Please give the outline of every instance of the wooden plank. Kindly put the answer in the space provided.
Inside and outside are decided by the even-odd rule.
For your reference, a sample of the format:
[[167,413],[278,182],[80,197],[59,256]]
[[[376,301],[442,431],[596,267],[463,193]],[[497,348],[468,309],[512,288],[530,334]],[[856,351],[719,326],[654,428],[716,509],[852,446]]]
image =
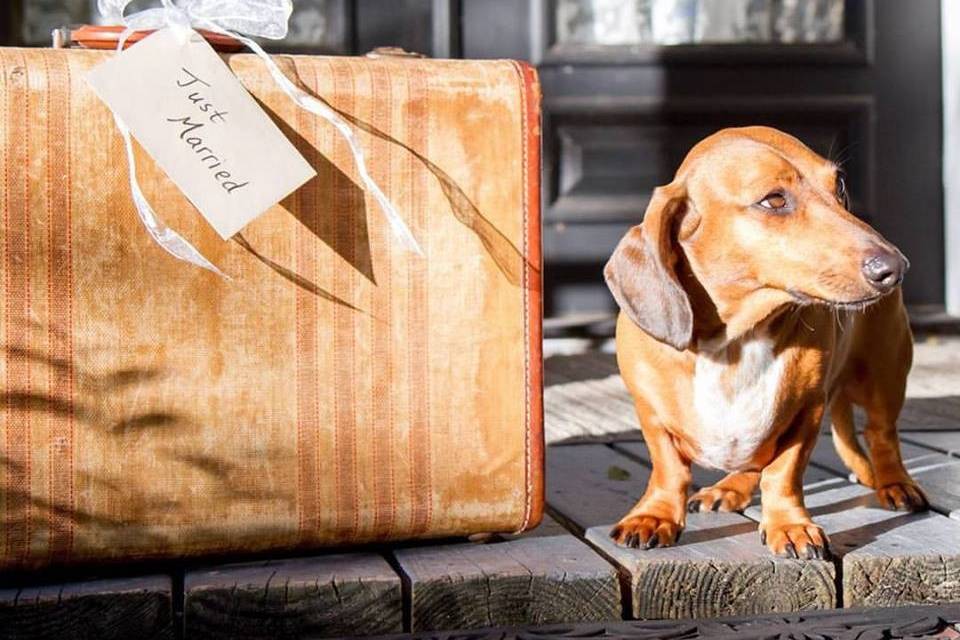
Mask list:
[[960,604],[945,605],[815,611],[805,612],[801,615],[772,614],[757,616],[729,617],[721,619],[672,621],[628,620],[601,624],[591,623],[542,626],[525,625],[520,628],[486,629],[468,632],[445,634],[422,634],[384,637],[379,640],[494,640],[515,639],[610,638],[644,640],[676,639],[691,640],[829,639],[864,640],[903,638],[938,640],[957,640],[960,636]]
[[606,382],[590,381],[588,382],[568,382],[552,386],[545,390],[545,399],[551,401],[554,406],[566,411],[578,411],[588,416],[590,421],[613,422],[623,426],[627,430],[640,430],[634,407],[625,390],[621,392],[613,385]]
[[901,432],[900,437],[902,442],[907,442],[932,449],[956,457],[960,457],[960,426],[958,426],[958,431],[919,431]]
[[[912,513],[889,511],[879,505],[872,490],[858,485],[844,487],[807,496],[806,502],[815,520],[829,534],[834,554],[842,558],[843,607],[892,606],[954,602],[960,600],[960,522],[932,512]],[[746,514],[759,521],[759,508],[751,507]]]
[[[960,461],[905,442],[902,446],[905,464],[917,481],[921,483],[934,510],[960,519]],[[839,482],[829,482],[833,479],[840,480],[839,472],[847,470],[834,449],[830,436],[822,436],[812,457],[821,466],[809,465],[804,476],[804,486],[806,494],[838,487]],[[649,455],[645,444],[641,442],[612,443],[613,448],[649,465]],[[701,487],[713,484],[723,477],[724,473],[693,466],[694,485]],[[828,467],[836,469],[837,473],[819,467]],[[754,504],[759,504],[757,495]]]
[[960,460],[952,459],[948,462],[917,469],[913,473],[913,477],[921,486],[925,492],[933,509],[952,518],[960,520]]
[[587,528],[603,523],[615,522],[633,506],[643,492],[650,470],[635,461],[613,451],[603,444],[582,445],[549,446],[546,453],[547,501],[552,515],[577,534],[582,536]]
[[520,534],[500,534],[499,538],[503,540],[511,540],[525,538],[539,538],[556,536],[569,535],[569,531],[561,524],[549,515],[545,514],[540,524],[532,530],[524,532]]
[[7,639],[31,638],[162,639],[174,638],[171,578],[160,575],[133,578],[98,580],[59,585],[27,587],[0,591],[0,637]]
[[489,544],[458,544],[435,547],[423,547],[395,550],[394,555],[410,593],[410,622],[413,631],[424,631],[479,628],[483,627],[619,619],[621,611],[620,587],[616,570],[588,546],[569,534],[542,538],[525,538]]
[[[853,480],[851,473],[844,464],[837,453],[832,440],[832,436],[828,434],[820,436],[811,456],[811,463],[838,476]],[[944,455],[927,448],[901,440],[901,454],[908,469],[932,464],[943,461]]]
[[[645,443],[641,441],[636,441],[632,442],[616,442],[611,445],[615,450],[641,462],[644,466],[651,467],[652,463],[649,456],[649,452]],[[727,474],[717,470],[693,465],[691,468],[693,476],[693,483],[695,488],[699,488],[713,485]]]
[[[960,519],[960,461],[909,443],[901,443],[906,466],[924,489],[934,511]],[[838,483],[827,482],[838,477],[846,468],[836,453],[830,436],[821,436],[812,458],[820,466],[809,465],[804,476],[806,494],[836,488]],[[615,449],[623,452],[645,464],[650,464],[646,446],[643,442],[612,443]],[[694,466],[694,485],[706,486],[719,480],[725,474],[707,469],[701,469]],[[835,469],[835,473],[820,467]]]
[[[898,430],[902,433],[914,431],[955,431],[960,430],[960,408],[954,398],[943,397],[941,398],[907,398],[904,406],[898,418]],[[862,432],[866,424],[866,415],[861,407],[854,405],[854,420],[857,432]],[[825,434],[830,432],[830,420],[829,413],[823,417],[822,430]]]
[[635,617],[664,618],[699,617],[835,607],[834,565],[830,562],[775,559],[759,542],[756,524],[738,514],[688,514],[686,529],[677,547],[648,550],[627,549],[616,545],[609,537],[610,528],[634,503],[644,488],[649,472],[648,468],[604,445],[548,446],[548,503],[553,514],[576,530],[583,531],[588,542],[617,564],[630,588],[625,608]]
[[595,351],[592,351],[574,356],[555,356],[545,359],[544,364],[548,385],[561,381],[584,380],[602,378],[619,374],[618,367],[615,354]]
[[184,587],[186,636],[200,638],[255,638],[274,639],[312,636],[374,635],[402,631],[402,599],[400,578],[380,554],[356,553],[228,565],[186,573]]
[[898,421],[898,426],[901,431],[922,430],[922,431],[939,430],[955,431],[960,430],[960,396],[942,396],[944,397],[908,398]]
[[[652,465],[646,445],[642,442],[616,442],[612,444],[613,448],[627,455],[640,461],[647,466]],[[716,483],[726,476],[726,472],[694,465],[692,469],[694,486],[698,488],[707,487]],[[822,483],[829,480],[840,479],[837,475],[826,470],[810,465],[807,469],[804,476],[804,484],[808,486]]]
[[568,438],[596,435],[608,435],[613,432],[620,433],[639,433],[639,428],[635,419],[625,412],[619,411],[603,398],[592,394],[587,390],[568,390],[566,385],[558,385],[545,390],[544,395],[547,441],[552,444]]
[[[553,383],[544,390],[547,419],[547,430],[548,444],[585,436],[609,436],[612,432],[640,436],[639,426],[632,401],[620,377],[601,364],[600,379],[591,379],[592,372],[578,369],[571,371],[559,366],[553,367]],[[572,367],[577,362],[584,362],[589,370],[591,360],[587,356],[562,360],[565,367]]]
[[687,525],[678,546],[645,550],[630,549],[618,545],[609,538],[610,524],[588,528],[586,539],[626,571],[631,587],[633,617],[643,619],[676,619],[758,614],[832,608],[836,606],[835,567],[831,562],[776,559],[759,541],[756,524],[735,513],[695,513],[687,515]]
[[[929,500],[931,508],[945,515],[952,515],[960,509],[960,460],[905,441],[901,441],[901,451],[906,467],[923,488]],[[830,436],[822,436],[813,452],[812,461],[839,474],[846,472],[850,481],[854,483],[855,479],[846,469],[835,450]]]

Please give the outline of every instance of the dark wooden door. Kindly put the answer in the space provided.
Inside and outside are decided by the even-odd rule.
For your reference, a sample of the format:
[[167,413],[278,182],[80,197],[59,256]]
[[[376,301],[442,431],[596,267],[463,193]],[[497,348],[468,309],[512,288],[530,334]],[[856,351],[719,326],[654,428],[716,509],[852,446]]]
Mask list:
[[844,162],[855,212],[897,244],[913,262],[905,288],[908,303],[943,303],[944,267],[941,162],[940,6],[938,0],[841,0],[842,28],[830,37],[807,43],[752,42],[737,44],[596,44],[569,26],[571,6],[611,4],[592,0],[463,0],[462,9],[462,53],[468,57],[516,57],[530,59],[538,66],[543,87],[545,120],[544,233],[548,317],[614,309],[602,283],[601,268],[620,236],[640,219],[653,186],[668,183],[685,152],[699,139],[720,127],[763,123],[789,131],[823,154]]

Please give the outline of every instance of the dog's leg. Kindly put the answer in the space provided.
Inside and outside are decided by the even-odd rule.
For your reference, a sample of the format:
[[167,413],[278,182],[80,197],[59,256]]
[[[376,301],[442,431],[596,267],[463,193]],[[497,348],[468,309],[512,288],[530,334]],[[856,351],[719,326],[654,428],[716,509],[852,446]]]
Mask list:
[[875,486],[873,467],[869,459],[857,439],[853,417],[851,400],[841,392],[833,401],[831,408],[832,436],[835,449],[844,463],[855,475],[860,483],[871,488]]
[[871,316],[867,316],[873,336],[884,336],[885,348],[872,348],[868,341],[854,356],[866,375],[855,377],[848,382],[845,389],[846,395],[866,410],[867,422],[864,433],[872,464],[873,476],[871,486],[876,490],[880,503],[889,508],[915,511],[928,509],[928,502],[921,488],[910,476],[902,462],[896,423],[905,401],[907,377],[912,360],[912,339],[906,314],[899,302],[899,296],[890,296],[879,303]]
[[776,457],[762,470],[760,483],[761,489],[762,515],[759,528],[762,542],[775,554],[782,557],[807,559],[828,558],[830,554],[827,536],[819,526],[814,524],[804,504],[802,489],[802,478],[818,434],[818,429],[824,410],[823,404],[805,410],[798,416],[795,423],[782,439],[782,446]]
[[920,486],[912,479],[903,465],[896,428],[896,420],[903,402],[902,395],[899,401],[893,397],[876,394],[871,394],[873,403],[865,407],[868,419],[865,429],[865,437],[871,456],[874,473],[874,486],[880,503],[892,510],[922,511],[928,509],[928,501]]
[[659,546],[670,546],[676,542],[685,524],[685,506],[687,491],[691,482],[690,461],[685,459],[677,449],[672,438],[660,424],[656,417],[638,404],[637,409],[644,437],[649,450],[653,469],[644,495],[632,509],[612,528],[610,535],[617,543],[630,547],[647,549]]
[[760,472],[752,471],[732,472],[714,485],[699,490],[690,499],[687,504],[688,512],[716,511],[727,512],[742,512],[750,503],[760,479]]

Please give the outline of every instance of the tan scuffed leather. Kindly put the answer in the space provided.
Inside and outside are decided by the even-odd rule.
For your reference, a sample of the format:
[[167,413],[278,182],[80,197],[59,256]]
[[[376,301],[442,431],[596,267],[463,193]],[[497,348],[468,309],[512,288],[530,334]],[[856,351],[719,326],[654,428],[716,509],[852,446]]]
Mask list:
[[230,242],[223,242],[147,156],[138,150],[139,178],[158,215],[233,278],[229,281],[169,257],[144,232],[132,204],[121,140],[108,110],[87,87],[82,76],[109,52],[1,49],[0,59],[0,155],[3,223],[0,227],[0,392],[0,569],[113,558],[147,558],[516,530],[535,526],[542,511],[538,84],[532,69],[513,62],[281,57],[283,69],[354,122],[373,177],[391,198],[426,252],[425,259],[406,253],[392,239],[375,202],[361,189],[347,145],[328,123],[294,107],[254,55],[227,58],[241,80],[318,172],[318,177],[255,221]]

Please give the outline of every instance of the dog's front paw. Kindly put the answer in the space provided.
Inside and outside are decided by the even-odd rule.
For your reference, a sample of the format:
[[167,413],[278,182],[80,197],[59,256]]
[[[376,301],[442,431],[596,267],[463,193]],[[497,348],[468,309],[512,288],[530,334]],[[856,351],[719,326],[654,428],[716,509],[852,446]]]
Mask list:
[[928,501],[922,489],[911,478],[904,481],[888,484],[877,489],[877,495],[881,504],[891,510],[922,511],[929,509]]
[[626,517],[613,527],[609,536],[619,544],[627,547],[649,549],[659,546],[670,546],[676,543],[682,530],[681,524],[671,520],[650,515],[640,514]]
[[795,559],[814,559],[829,560],[831,556],[828,538],[820,526],[808,521],[808,522],[760,525],[760,532],[761,542],[767,546],[771,552],[780,557]]
[[734,512],[742,512],[750,504],[752,496],[733,489],[713,486],[699,490],[690,498],[687,504],[687,509],[690,513],[709,511]]

